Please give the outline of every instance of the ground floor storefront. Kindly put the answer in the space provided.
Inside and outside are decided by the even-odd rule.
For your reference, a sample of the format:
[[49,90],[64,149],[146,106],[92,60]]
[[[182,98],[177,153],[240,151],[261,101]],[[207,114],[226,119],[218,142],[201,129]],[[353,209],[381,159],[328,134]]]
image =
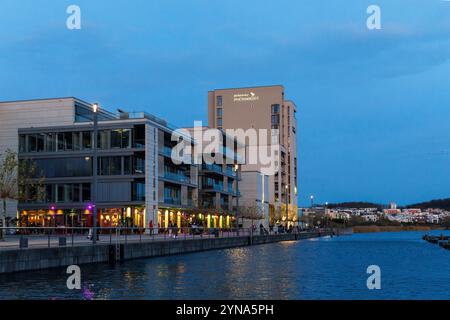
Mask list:
[[[91,207],[87,209],[55,209],[45,210],[41,209],[33,210],[21,210],[18,214],[18,227],[39,227],[62,228],[89,228],[93,226],[93,211]],[[126,207],[122,208],[98,208],[97,215],[98,226],[105,229],[110,228],[122,227],[135,228],[145,228],[145,208],[141,207]]]
[[[171,231],[177,227],[177,232],[192,232],[193,227],[204,231],[212,229],[226,230],[236,227],[236,217],[231,213],[212,213],[214,212],[202,213],[194,209],[187,210],[161,207],[157,211],[157,216],[154,222],[147,214],[145,206],[137,206],[135,207],[98,208],[97,215],[98,226],[103,229],[99,232],[109,232],[110,229],[117,228],[133,228],[132,232],[138,233],[146,231],[156,233],[162,233]],[[38,228],[44,227],[65,230],[66,233],[76,229],[91,228],[94,222],[92,207],[80,209],[61,209],[51,208],[50,210],[36,209],[22,210],[18,211],[17,227]]]
[[236,223],[236,219],[233,214],[221,213],[203,213],[191,210],[189,211],[178,210],[169,208],[160,208],[158,211],[158,231],[163,231],[174,228],[197,228],[195,227],[206,229],[230,229],[235,227]]

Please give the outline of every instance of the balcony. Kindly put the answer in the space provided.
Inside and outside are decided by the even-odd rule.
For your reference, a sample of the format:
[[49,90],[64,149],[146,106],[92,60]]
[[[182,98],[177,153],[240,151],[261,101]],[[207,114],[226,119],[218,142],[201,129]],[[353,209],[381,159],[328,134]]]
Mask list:
[[167,179],[183,183],[190,183],[190,177],[189,177],[182,173],[176,173],[165,171],[163,177]]
[[164,203],[174,205],[181,205],[181,199],[179,198],[164,198]]
[[211,189],[217,191],[224,191],[223,184],[219,184],[213,183],[215,184],[207,184],[202,186],[202,189],[206,190]]
[[227,175],[234,177],[236,177],[236,172],[232,167],[228,167],[227,165],[226,170],[227,171],[225,171]]
[[222,167],[222,166],[215,164],[203,164],[202,166],[202,170],[206,171],[210,171],[222,174],[224,173]]
[[172,153],[172,147],[164,145],[161,151],[160,149],[160,151],[163,155],[167,157],[171,157]]

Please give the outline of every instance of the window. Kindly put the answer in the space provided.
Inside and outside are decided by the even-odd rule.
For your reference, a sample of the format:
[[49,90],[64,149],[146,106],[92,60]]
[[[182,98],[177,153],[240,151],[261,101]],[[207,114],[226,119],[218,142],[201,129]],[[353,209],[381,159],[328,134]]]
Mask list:
[[45,199],[47,203],[56,202],[54,191],[54,185],[50,184],[49,184],[45,186],[46,198],[47,199]]
[[75,108],[75,122],[88,122],[93,121],[93,111],[79,105],[76,105]]
[[20,135],[19,138],[19,152],[26,152],[26,135]]
[[222,126],[222,118],[218,118],[217,121],[217,126],[223,127]]
[[131,156],[125,156],[124,159],[124,164],[123,173],[126,175],[130,175],[131,173]]
[[74,184],[73,187],[73,199],[72,197],[73,202],[80,202],[80,185],[78,184]]
[[176,204],[180,204],[180,198],[181,190],[178,188],[170,186],[165,186],[164,189],[164,201],[165,203]]
[[57,150],[60,151],[64,151],[64,133],[58,133],[57,136]]
[[83,177],[92,176],[92,160],[90,157],[82,158],[73,158],[37,159],[35,160],[36,166],[36,175],[40,175],[42,171],[42,173],[45,178],[72,177]]
[[45,135],[43,134],[38,134],[36,137],[36,151],[39,152],[43,152],[45,147]]
[[83,202],[87,202],[91,200],[91,184],[87,183],[83,183],[85,184],[82,184],[82,200]]
[[222,106],[222,96],[217,96],[217,106],[220,107]]
[[80,147],[81,132],[73,132],[73,150],[78,150],[82,149]]
[[73,148],[73,137],[72,132],[65,132],[64,135],[64,150],[72,150]]
[[145,125],[137,125],[139,126],[135,126],[132,133],[133,133],[133,147],[136,148],[143,148],[145,145]]
[[275,104],[271,106],[271,110],[272,114],[276,114],[279,113],[279,106],[280,108],[279,104]]
[[112,130],[111,133],[111,148],[128,148],[130,147],[130,143],[131,131],[128,129],[118,129],[116,130]]
[[137,174],[141,174],[145,173],[145,156],[136,155],[134,158],[134,173]]
[[279,123],[279,115],[272,115],[272,125],[278,125]]
[[108,130],[103,130],[98,132],[98,141],[97,139],[99,149],[109,149],[110,131]]
[[48,133],[46,139],[46,151],[49,152],[55,152],[56,150],[56,133]]
[[99,157],[98,160],[98,174],[101,175],[121,175],[121,157],[117,156],[115,157]]
[[35,135],[31,135],[29,136],[28,137],[28,152],[36,152],[37,148],[37,140]]
[[92,132],[88,131],[84,131],[86,132],[82,132],[82,146],[84,150],[87,150],[92,148]]
[[143,182],[134,182],[132,185],[132,201],[145,201],[145,183]]
[[223,109],[221,108],[217,108],[217,117],[222,117],[222,113]]

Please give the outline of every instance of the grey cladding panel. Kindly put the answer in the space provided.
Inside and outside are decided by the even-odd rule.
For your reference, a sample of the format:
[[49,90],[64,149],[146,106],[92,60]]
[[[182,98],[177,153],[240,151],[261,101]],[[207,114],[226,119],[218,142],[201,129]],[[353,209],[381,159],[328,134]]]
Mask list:
[[131,201],[131,182],[111,182],[107,183],[98,183],[98,201],[103,202]]

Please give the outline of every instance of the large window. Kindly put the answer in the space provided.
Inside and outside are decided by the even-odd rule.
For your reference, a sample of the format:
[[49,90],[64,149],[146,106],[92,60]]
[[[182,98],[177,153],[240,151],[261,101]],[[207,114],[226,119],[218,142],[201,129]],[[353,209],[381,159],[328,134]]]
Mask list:
[[217,96],[217,106],[220,107],[222,106],[222,96]]
[[87,150],[92,148],[92,132],[88,131],[84,131],[86,132],[82,132],[82,146],[84,150]]
[[[78,183],[68,184],[63,183],[59,184],[46,184],[44,187],[44,196],[37,200],[35,196],[35,191],[28,187],[26,189],[27,199],[32,199],[26,201],[29,202],[52,203],[66,203],[73,202],[75,203],[90,200],[90,184],[82,184]],[[87,190],[82,190],[84,186]]]
[[131,130],[129,129],[117,129],[111,131],[111,148],[129,148],[131,145]]
[[121,175],[122,172],[121,167],[121,158],[120,156],[117,156],[113,157],[99,157],[98,160],[98,174],[101,175]]
[[273,104],[271,107],[271,113],[274,114],[280,113],[279,112],[280,105],[278,104]]
[[69,177],[83,177],[92,176],[92,159],[89,157],[81,158],[66,158],[44,159],[38,159],[34,161],[37,167],[36,174],[40,176],[42,172],[42,175],[46,178]]
[[164,201],[165,203],[174,204],[180,204],[181,202],[181,197],[180,199],[181,192],[180,188],[179,188],[172,186],[165,186],[164,189]]
[[48,133],[46,139],[46,151],[48,152],[52,152],[56,151],[56,145],[57,137],[56,133]]
[[100,149],[109,149],[110,142],[109,144],[110,138],[110,130],[102,130],[98,132],[98,139],[97,137],[98,147]]
[[[19,135],[19,152],[55,152],[89,150],[93,148],[93,131],[75,131],[73,132],[56,132],[33,134],[23,134]],[[132,147],[133,129],[118,129],[116,130],[99,130],[98,135],[98,149],[123,148],[128,148]],[[145,143],[145,130],[140,130],[134,138],[134,147],[143,147]]]
[[136,182],[135,181],[132,185],[132,200],[135,201],[145,201],[145,183],[140,181]]
[[272,115],[272,125],[278,125],[279,123],[279,115]]

